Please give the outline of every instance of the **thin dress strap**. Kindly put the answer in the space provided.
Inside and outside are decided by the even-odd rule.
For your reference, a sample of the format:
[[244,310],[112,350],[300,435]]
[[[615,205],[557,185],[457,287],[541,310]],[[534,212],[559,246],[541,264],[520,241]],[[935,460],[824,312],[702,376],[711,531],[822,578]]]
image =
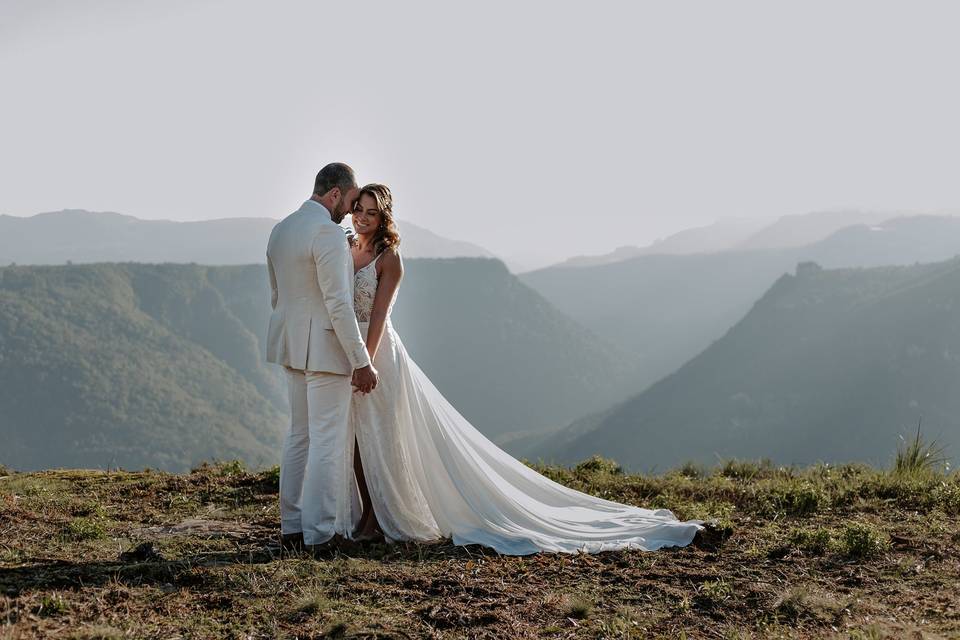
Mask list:
[[379,258],[383,254],[382,250],[372,261],[356,270],[355,274],[359,274],[362,271],[369,268],[375,264]]

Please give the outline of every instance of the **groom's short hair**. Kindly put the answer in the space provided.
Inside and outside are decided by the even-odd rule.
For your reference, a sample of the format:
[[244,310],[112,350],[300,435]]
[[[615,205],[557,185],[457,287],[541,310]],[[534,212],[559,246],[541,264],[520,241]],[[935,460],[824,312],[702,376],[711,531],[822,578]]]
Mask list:
[[342,163],[331,163],[322,168],[318,173],[315,180],[314,193],[321,196],[336,187],[340,187],[341,191],[345,193],[351,189],[358,186],[356,180],[355,174],[352,168],[346,164]]

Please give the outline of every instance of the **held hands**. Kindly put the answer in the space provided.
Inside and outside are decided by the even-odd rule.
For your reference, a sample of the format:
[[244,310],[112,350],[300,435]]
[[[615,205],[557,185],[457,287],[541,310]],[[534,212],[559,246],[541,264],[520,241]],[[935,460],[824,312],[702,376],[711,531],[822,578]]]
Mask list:
[[355,392],[368,393],[374,389],[378,382],[378,371],[371,365],[354,370],[352,379],[352,383]]

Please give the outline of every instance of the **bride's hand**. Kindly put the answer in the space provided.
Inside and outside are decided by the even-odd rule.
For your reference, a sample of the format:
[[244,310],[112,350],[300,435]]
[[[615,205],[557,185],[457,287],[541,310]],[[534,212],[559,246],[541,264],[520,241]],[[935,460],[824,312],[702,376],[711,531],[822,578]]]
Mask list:
[[357,369],[353,372],[353,376],[352,383],[356,391],[366,394],[373,390],[376,386],[378,382],[378,373],[372,364],[365,367]]

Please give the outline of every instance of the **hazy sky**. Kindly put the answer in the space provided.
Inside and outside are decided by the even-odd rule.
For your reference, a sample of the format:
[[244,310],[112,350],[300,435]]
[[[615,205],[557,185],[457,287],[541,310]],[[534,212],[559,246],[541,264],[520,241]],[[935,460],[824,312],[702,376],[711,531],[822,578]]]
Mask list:
[[829,208],[938,209],[960,207],[960,93],[956,81],[959,46],[960,3],[923,1],[683,2],[325,2],[0,0],[0,212],[19,215],[66,208],[118,211],[146,218],[195,219],[237,216],[283,217],[308,197],[316,169],[330,160],[345,160],[357,168],[361,181],[383,181],[394,189],[397,215],[451,237],[474,241],[503,256],[549,258],[606,251],[623,244],[643,244],[682,228],[732,216],[769,217]]

